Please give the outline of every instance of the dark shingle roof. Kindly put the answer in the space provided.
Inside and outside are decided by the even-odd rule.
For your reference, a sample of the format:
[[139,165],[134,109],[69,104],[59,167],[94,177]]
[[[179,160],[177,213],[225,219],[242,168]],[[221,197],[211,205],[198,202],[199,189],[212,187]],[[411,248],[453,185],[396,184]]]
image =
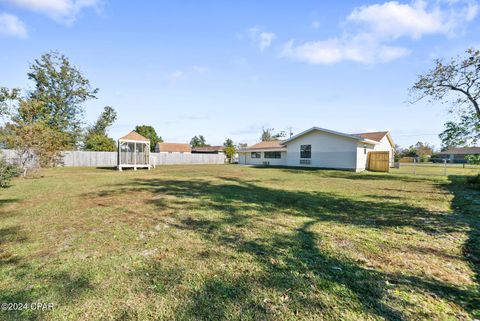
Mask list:
[[452,148],[447,150],[440,153],[438,154],[443,155],[465,155],[480,154],[480,147],[460,147],[458,148]]

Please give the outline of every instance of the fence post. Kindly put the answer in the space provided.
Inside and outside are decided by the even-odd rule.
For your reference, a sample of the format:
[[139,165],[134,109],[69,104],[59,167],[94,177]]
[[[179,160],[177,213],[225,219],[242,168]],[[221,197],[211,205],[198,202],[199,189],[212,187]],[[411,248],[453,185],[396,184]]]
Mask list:
[[445,158],[444,163],[444,176],[447,176],[447,162]]
[[413,158],[413,174],[416,175],[416,158]]

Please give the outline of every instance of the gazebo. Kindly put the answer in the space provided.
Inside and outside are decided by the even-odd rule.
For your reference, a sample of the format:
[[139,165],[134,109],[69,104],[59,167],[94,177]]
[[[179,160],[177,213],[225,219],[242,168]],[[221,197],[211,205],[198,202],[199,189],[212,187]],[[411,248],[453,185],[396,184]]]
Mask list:
[[135,171],[138,168],[146,168],[150,170],[150,140],[141,135],[134,131],[131,131],[130,133],[122,137],[118,141],[118,163],[117,167],[120,172],[124,168],[133,168]]

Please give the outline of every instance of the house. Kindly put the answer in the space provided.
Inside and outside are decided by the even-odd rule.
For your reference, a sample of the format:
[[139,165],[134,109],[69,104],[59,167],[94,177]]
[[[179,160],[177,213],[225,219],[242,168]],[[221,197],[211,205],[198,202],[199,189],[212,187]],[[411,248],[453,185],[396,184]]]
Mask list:
[[251,146],[244,147],[238,151],[239,157],[239,164],[260,165],[286,166],[286,153],[287,149],[280,140],[275,140],[273,141],[267,141],[261,142]]
[[263,142],[244,148],[239,151],[239,164],[309,167],[340,169],[360,171],[366,170],[368,153],[375,151],[388,151],[389,157],[393,165],[394,149],[394,144],[389,132],[364,133],[356,134],[348,134],[317,127],[313,127],[284,141],[273,141]]
[[224,154],[224,146],[205,146],[203,147],[196,147],[192,148],[191,153],[206,154]]
[[158,153],[171,153],[190,154],[191,152],[191,148],[189,144],[177,143],[157,143],[155,147],[155,152]]
[[465,158],[465,156],[470,155],[480,155],[480,147],[462,147],[458,148],[451,148],[445,151],[438,153],[437,156],[441,158],[446,159],[450,162],[455,163],[465,163],[467,162]]
[[389,157],[390,162],[390,166],[393,167],[394,162],[395,150],[395,145],[392,138],[390,133],[387,131],[380,132],[372,132],[351,134],[355,136],[360,136],[360,137],[378,142],[374,147],[374,151],[386,151],[390,152]]

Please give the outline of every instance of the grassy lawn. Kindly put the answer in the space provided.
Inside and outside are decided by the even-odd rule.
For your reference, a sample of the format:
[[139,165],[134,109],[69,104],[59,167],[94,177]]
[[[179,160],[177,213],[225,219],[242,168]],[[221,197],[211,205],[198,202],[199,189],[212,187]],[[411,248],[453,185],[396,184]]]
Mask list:
[[208,166],[165,166],[152,171],[122,172],[98,169],[64,168],[46,170],[40,179],[17,179],[11,188],[0,191],[0,302],[35,302],[54,303],[53,311],[0,312],[0,318],[7,320],[76,320],[233,319],[252,320],[469,320],[480,317],[480,193],[461,186],[462,176],[453,174],[447,178],[318,170],[301,170],[212,165]]

